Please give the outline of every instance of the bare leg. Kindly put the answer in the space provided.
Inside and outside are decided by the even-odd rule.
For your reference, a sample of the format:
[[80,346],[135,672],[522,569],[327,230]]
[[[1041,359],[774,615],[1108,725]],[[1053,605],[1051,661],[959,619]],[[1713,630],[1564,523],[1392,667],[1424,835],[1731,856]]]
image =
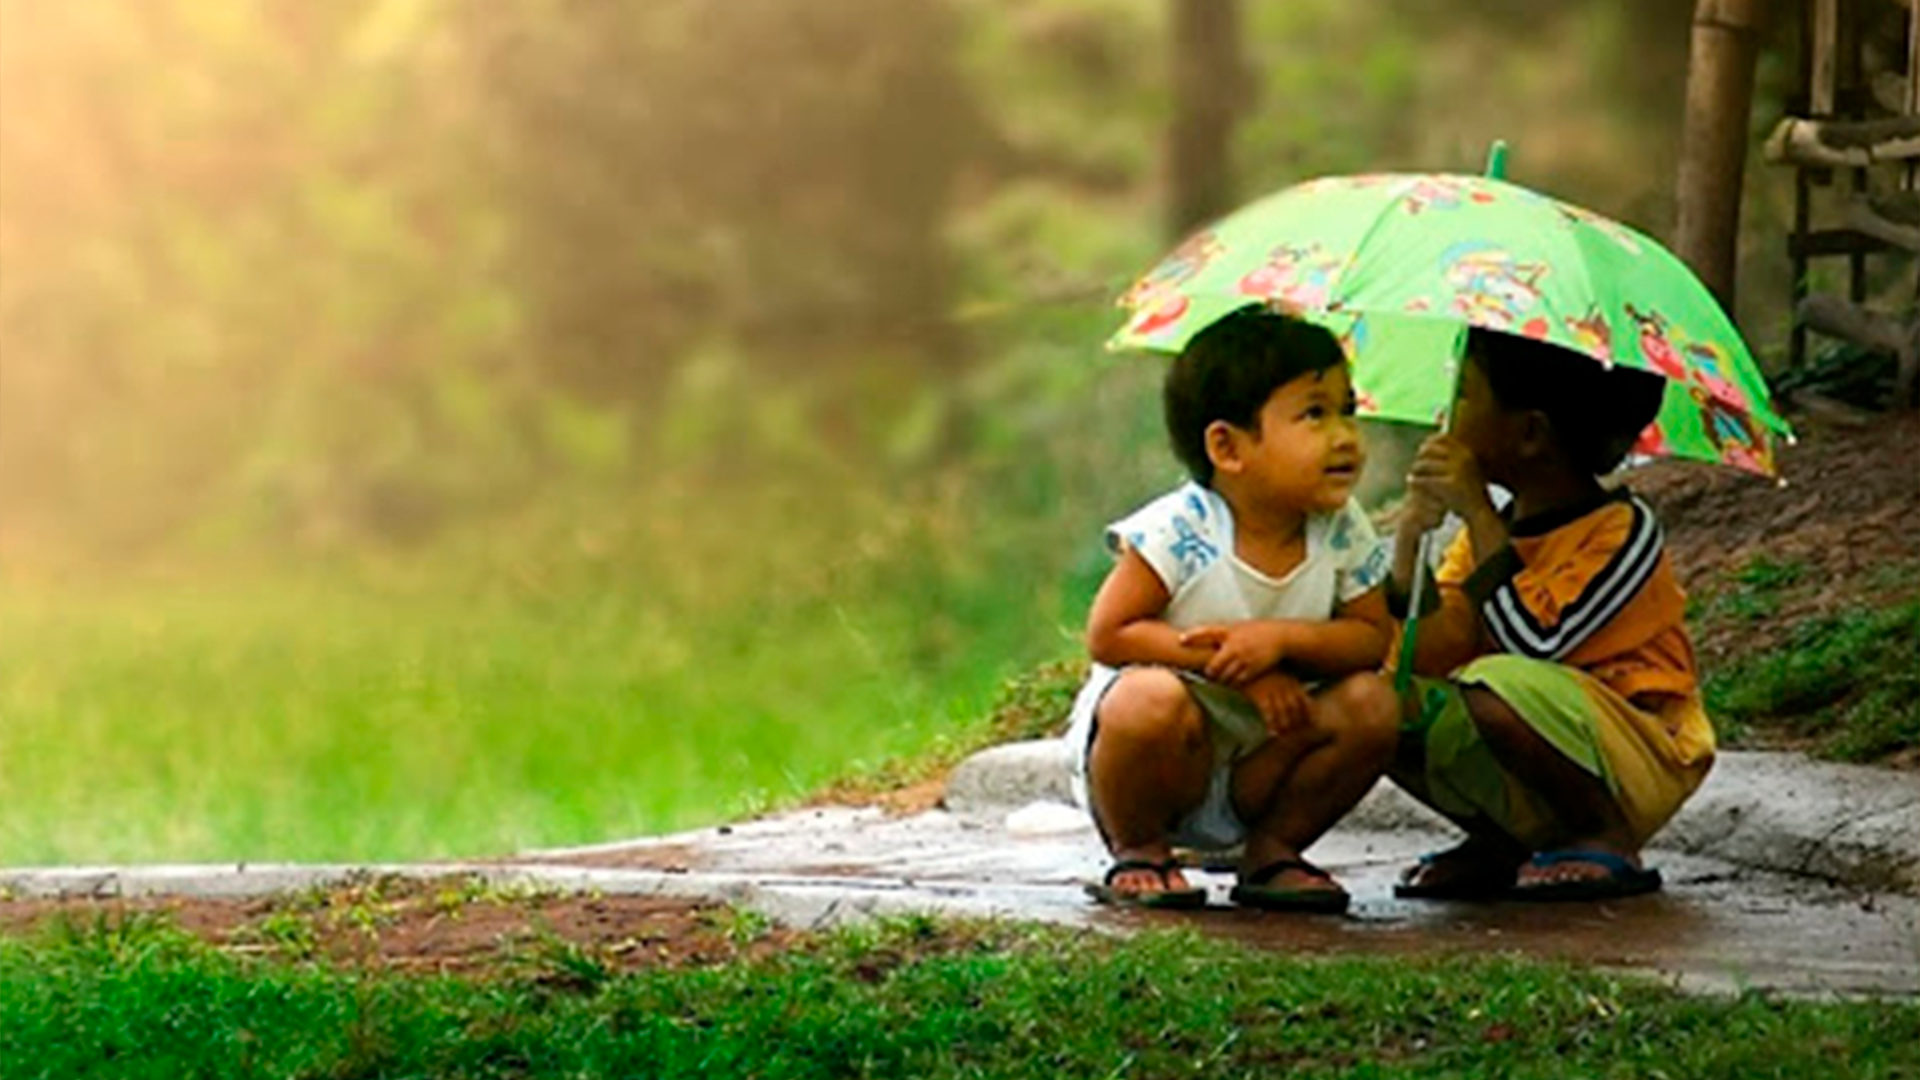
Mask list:
[[[1213,753],[1205,716],[1179,677],[1165,669],[1139,668],[1122,673],[1100,703],[1096,733],[1089,751],[1087,783],[1096,822],[1114,858],[1163,862],[1172,857],[1169,835],[1178,822],[1203,802],[1211,774]],[[1109,884],[1119,892],[1143,894],[1190,887],[1176,869],[1164,877],[1144,870],[1118,874]]]
[[[1556,838],[1554,846],[1611,853],[1639,866],[1637,849],[1630,828],[1606,783],[1561,754],[1498,696],[1485,688],[1469,687],[1463,692],[1470,716],[1498,762],[1546,804],[1566,831],[1565,840]],[[1519,885],[1606,877],[1608,871],[1600,865],[1581,862],[1570,862],[1544,867],[1527,866],[1520,869]]]
[[[1518,868],[1531,852],[1491,820],[1479,816],[1466,818],[1450,813],[1446,816],[1468,834],[1458,845],[1424,859],[1401,876],[1401,884],[1424,890],[1440,890],[1457,896],[1492,895],[1513,885]],[[1425,805],[1433,806],[1425,785],[1426,749],[1423,738],[1402,735],[1387,775],[1399,786]],[[1408,722],[1415,719],[1416,702],[1411,698],[1406,702]]]
[[[1299,730],[1280,733],[1236,768],[1232,785],[1235,811],[1250,826],[1242,868],[1249,872],[1278,860],[1295,860],[1361,799],[1383,773],[1393,756],[1400,708],[1388,682],[1371,673],[1351,676],[1313,698],[1310,724]],[[1333,889],[1333,884],[1300,871],[1289,871],[1271,880],[1272,886],[1289,889]]]

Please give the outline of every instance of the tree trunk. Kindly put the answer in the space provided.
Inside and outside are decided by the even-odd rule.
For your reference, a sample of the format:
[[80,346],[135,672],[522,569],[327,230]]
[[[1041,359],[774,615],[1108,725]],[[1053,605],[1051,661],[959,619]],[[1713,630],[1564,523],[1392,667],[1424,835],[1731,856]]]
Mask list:
[[1173,114],[1166,148],[1169,189],[1167,229],[1175,241],[1229,209],[1233,198],[1231,147],[1237,105],[1249,80],[1240,54],[1240,0],[1171,0]]
[[1677,193],[1676,252],[1700,277],[1730,314],[1734,304],[1740,212],[1757,55],[1767,20],[1767,0],[1697,0]]

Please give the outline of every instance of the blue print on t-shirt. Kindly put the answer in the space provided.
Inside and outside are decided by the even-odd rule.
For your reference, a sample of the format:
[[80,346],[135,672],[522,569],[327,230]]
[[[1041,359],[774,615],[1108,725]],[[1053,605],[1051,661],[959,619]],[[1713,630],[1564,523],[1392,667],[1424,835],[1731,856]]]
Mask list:
[[1218,547],[1198,533],[1192,523],[1184,517],[1177,517],[1171,522],[1177,537],[1169,547],[1170,553],[1178,560],[1185,574],[1191,575],[1211,564],[1218,556]]
[[1382,545],[1375,547],[1362,565],[1353,572],[1353,582],[1361,589],[1366,590],[1374,587],[1384,580],[1388,567],[1389,556],[1387,548]]
[[1205,501],[1197,491],[1189,491],[1187,495],[1188,508],[1196,518],[1204,522],[1208,516],[1208,508]]

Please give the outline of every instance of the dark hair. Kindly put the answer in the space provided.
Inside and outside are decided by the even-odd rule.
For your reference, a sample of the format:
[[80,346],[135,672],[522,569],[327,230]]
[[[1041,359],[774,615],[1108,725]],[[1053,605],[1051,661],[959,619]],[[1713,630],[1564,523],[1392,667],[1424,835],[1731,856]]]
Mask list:
[[1277,388],[1305,374],[1327,370],[1346,362],[1339,341],[1327,329],[1270,311],[1258,305],[1249,305],[1219,319],[1196,335],[1170,365],[1163,387],[1164,416],[1173,451],[1195,480],[1210,485],[1214,469],[1206,450],[1206,429],[1217,420],[1245,429],[1256,429],[1260,411]]
[[1467,355],[1479,365],[1498,404],[1505,410],[1534,410],[1546,415],[1559,448],[1573,467],[1597,477],[1619,465],[1644,429],[1655,420],[1665,392],[1665,380],[1658,375],[1617,365],[1610,367],[1593,358],[1543,341],[1473,327],[1468,334]]

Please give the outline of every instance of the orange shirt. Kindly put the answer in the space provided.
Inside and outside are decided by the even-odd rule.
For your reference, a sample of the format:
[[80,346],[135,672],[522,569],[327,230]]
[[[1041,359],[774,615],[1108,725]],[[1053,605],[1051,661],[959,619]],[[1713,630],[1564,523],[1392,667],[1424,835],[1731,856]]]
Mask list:
[[1649,507],[1623,489],[1599,501],[1514,523],[1509,546],[1476,568],[1470,539],[1464,532],[1450,545],[1434,578],[1443,603],[1436,616],[1446,639],[1476,642],[1472,654],[1449,658],[1448,671],[1480,654],[1500,652],[1556,661],[1585,671],[1631,701],[1644,695],[1693,695],[1699,682],[1692,644],[1684,625],[1685,599],[1664,548],[1663,532]]

